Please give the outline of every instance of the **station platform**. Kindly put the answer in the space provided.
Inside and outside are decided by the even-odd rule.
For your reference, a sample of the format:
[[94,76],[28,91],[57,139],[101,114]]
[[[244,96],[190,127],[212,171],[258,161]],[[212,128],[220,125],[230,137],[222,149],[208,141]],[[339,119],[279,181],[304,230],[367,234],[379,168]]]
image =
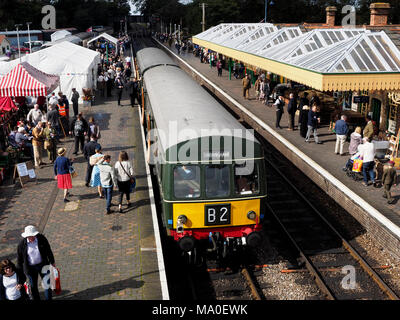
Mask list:
[[[182,53],[178,56],[176,49],[165,44],[158,42],[159,46],[169,52],[181,66],[200,83],[205,86],[223,101],[242,119],[249,124],[264,137],[287,158],[346,210],[373,236],[382,247],[387,249],[396,256],[400,258],[400,209],[399,205],[400,193],[400,186],[392,187],[392,194],[395,200],[394,204],[388,204],[386,199],[382,197],[384,188],[375,188],[371,185],[367,187],[347,176],[342,169],[350,156],[342,156],[334,154],[336,139],[336,135],[329,131],[328,125],[323,125],[318,130],[319,140],[324,144],[316,144],[311,137],[311,143],[305,142],[304,138],[300,136],[299,130],[288,131],[288,116],[285,105],[285,112],[280,123],[282,129],[275,129],[276,112],[274,107],[270,107],[256,100],[254,86],[250,90],[250,100],[243,98],[241,79],[236,79],[232,76],[230,81],[227,70],[223,70],[222,77],[218,77],[216,66],[211,68],[209,64],[201,63],[199,57],[195,57],[192,53]],[[348,141],[345,146],[345,150],[348,151]],[[295,123],[297,128],[298,121],[297,116]]]
[[66,148],[68,157],[75,158],[74,167],[78,175],[74,180],[69,203],[63,203],[63,192],[57,188],[53,168],[46,157],[42,160],[48,164],[36,171],[38,184],[29,182],[23,189],[18,183],[0,186],[0,260],[10,258],[15,264],[17,247],[25,226],[31,224],[35,225],[48,239],[54,254],[56,265],[60,270],[62,291],[60,295],[52,296],[56,300],[160,300],[169,299],[160,241],[156,233],[159,227],[153,224],[155,215],[154,204],[148,172],[144,158],[142,135],[137,107],[131,108],[128,91],[124,91],[121,107],[117,106],[116,93],[110,98],[102,98],[98,95],[94,106],[87,107],[79,106],[86,120],[93,115],[100,128],[101,136],[100,142],[104,154],[110,154],[112,164],[116,163],[120,151],[125,150],[133,164],[137,182],[136,191],[131,194],[131,207],[127,209],[125,196],[123,202],[123,213],[118,213],[118,189],[114,187],[112,214],[106,215],[106,199],[100,199],[96,188],[85,187],[86,161],[81,153],[73,155],[73,138],[62,139],[61,146]]

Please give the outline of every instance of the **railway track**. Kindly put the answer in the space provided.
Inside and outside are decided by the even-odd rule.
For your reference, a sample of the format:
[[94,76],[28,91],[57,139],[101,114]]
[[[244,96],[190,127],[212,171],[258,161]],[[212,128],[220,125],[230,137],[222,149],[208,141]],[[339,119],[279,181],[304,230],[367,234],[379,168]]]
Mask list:
[[[385,300],[389,299],[398,300],[399,298],[367,262],[323,216],[315,206],[308,200],[306,195],[298,190],[282,172],[286,168],[286,164],[281,161],[280,157],[269,151],[266,159],[271,170],[268,179],[269,200],[267,205],[269,210],[274,218],[276,226],[282,230],[297,258],[292,270],[286,272],[301,272],[308,273],[314,280],[320,290],[323,294],[323,298],[333,300],[359,300],[366,299]],[[191,270],[188,274],[193,300],[236,299],[262,299],[258,289],[248,268],[241,268],[242,272],[227,274],[222,270],[208,267],[206,271]],[[152,43],[145,40],[143,46],[152,46]],[[265,146],[265,150],[271,150],[271,146]],[[262,137],[258,137],[260,141],[265,141]]]
[[[365,299],[382,300],[400,300],[397,295],[382,279],[374,269],[327,220],[315,206],[309,201],[304,193],[298,190],[282,171],[288,167],[274,152],[268,152],[266,157],[270,170],[268,180],[269,199],[267,206],[278,226],[289,240],[292,250],[298,254],[297,265],[290,272],[301,272],[307,270],[325,297],[330,300],[361,300]],[[269,146],[265,145],[265,150],[272,150]]]
[[251,267],[247,266],[240,267],[240,270],[234,271],[228,268],[217,268],[208,261],[205,269],[194,269],[189,272],[188,277],[192,290],[193,300],[265,300],[258,288],[258,285],[255,280],[256,278],[253,273]]

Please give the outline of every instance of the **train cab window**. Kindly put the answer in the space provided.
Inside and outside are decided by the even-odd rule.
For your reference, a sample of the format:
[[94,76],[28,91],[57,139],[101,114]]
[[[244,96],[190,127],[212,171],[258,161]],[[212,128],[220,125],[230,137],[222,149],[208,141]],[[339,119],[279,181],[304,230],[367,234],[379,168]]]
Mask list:
[[230,193],[230,171],[229,166],[225,165],[207,165],[205,169],[205,178],[206,196],[210,198],[228,196]]
[[174,193],[175,197],[180,199],[187,198],[196,198],[200,197],[200,167],[191,165],[184,165],[175,167],[174,172]]
[[250,195],[255,194],[259,192],[259,180],[258,167],[256,163],[252,162],[253,163],[247,163],[238,165],[237,163],[235,166],[235,190],[236,194],[241,195]]

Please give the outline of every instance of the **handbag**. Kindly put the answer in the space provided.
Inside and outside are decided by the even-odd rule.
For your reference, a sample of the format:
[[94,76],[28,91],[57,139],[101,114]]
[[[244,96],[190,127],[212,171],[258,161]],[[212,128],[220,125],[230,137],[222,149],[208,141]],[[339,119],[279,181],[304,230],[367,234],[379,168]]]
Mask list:
[[124,171],[130,178],[130,183],[131,181],[130,188],[130,194],[136,186],[136,178],[129,175],[131,174],[127,173],[127,172],[123,166],[121,162],[120,161],[120,165]]
[[359,159],[355,159],[353,162],[353,166],[352,171],[355,172],[361,172],[362,168],[363,160]]
[[75,178],[78,174],[77,173],[73,167],[72,164],[69,168],[69,171],[71,175],[71,178]]
[[61,286],[60,277],[60,273],[59,269],[50,265],[50,284],[52,291],[53,289],[56,295],[57,293],[57,295],[61,293]]

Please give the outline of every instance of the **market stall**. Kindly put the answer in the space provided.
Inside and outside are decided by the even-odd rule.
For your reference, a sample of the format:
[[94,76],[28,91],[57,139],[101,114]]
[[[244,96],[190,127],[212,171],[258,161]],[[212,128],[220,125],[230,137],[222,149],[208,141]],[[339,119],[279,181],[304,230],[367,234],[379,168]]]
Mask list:
[[[63,92],[70,101],[72,94],[72,88],[76,88],[80,96],[80,104],[82,100],[83,93],[82,88],[88,88],[95,89],[97,76],[97,66],[100,61],[100,53],[82,47],[69,42],[61,42],[50,47],[30,54],[21,58],[22,60],[27,62],[37,69],[47,73],[59,76],[59,86],[58,90]],[[12,61],[4,65],[0,65],[0,76],[8,73],[19,61]]]

